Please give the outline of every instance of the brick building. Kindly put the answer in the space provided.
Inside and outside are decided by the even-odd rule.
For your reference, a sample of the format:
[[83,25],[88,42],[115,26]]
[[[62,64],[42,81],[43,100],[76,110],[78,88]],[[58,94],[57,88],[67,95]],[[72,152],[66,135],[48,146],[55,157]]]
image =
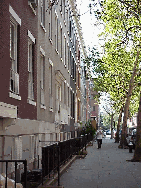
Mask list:
[[[79,20],[77,16],[76,2],[71,0],[70,1],[60,0],[59,1],[31,0],[23,1],[25,0],[3,0],[0,4],[1,9],[0,20],[0,68],[0,80],[1,84],[0,103],[0,159],[28,159],[28,169],[37,168],[37,163],[41,168],[42,151],[42,147],[51,143],[47,142],[39,143],[39,140],[46,141],[63,141],[77,136],[77,130],[82,122],[84,126],[87,116],[86,111],[88,107],[87,103],[89,82],[87,85],[85,79],[87,75],[83,61],[86,56]],[[0,167],[0,173],[4,171],[3,163]],[[22,169],[22,165],[18,165],[18,169]],[[9,171],[13,170],[14,166],[12,166]]]

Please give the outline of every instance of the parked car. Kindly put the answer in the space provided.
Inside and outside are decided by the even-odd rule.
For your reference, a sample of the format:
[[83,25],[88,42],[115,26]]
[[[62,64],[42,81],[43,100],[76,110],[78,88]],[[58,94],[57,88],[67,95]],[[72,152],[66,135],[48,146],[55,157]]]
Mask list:
[[[111,130],[108,130],[106,133],[106,135],[111,135]],[[115,137],[116,133],[116,132],[113,128],[113,137]]]
[[106,133],[106,135],[111,135],[111,131],[109,130],[107,130]]

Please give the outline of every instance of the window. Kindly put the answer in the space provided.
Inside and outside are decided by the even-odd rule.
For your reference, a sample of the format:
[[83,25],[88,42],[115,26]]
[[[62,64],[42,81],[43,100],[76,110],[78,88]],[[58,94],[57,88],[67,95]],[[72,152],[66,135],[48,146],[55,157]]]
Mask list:
[[52,10],[53,9],[49,10],[49,39],[52,40]]
[[73,117],[73,95],[72,90],[70,94],[71,94],[71,117]]
[[66,83],[64,81],[64,104],[66,104],[67,97],[66,94]]
[[75,96],[73,92],[73,118],[75,118]]
[[64,14],[64,21],[65,19],[65,0],[63,0],[63,4],[64,8],[63,6],[64,10],[64,12],[63,10]]
[[52,65],[50,65],[49,68],[49,93],[51,97],[52,95]]
[[76,63],[74,61],[74,79],[76,83]]
[[28,98],[32,100],[34,100],[34,85],[33,70],[33,44],[31,40],[29,38],[28,43]]
[[45,29],[45,0],[41,0],[41,24]]
[[95,111],[95,106],[93,106],[93,111]]
[[64,64],[66,68],[66,37],[64,37]]
[[55,47],[58,52],[58,18],[56,16],[55,21],[56,28],[55,39]]
[[53,82],[52,77],[53,79],[53,64],[51,60],[49,58],[49,64],[50,62],[49,69],[49,94],[50,104],[49,105],[50,111],[53,111],[53,94],[52,90]]
[[20,36],[20,30],[21,20],[12,7],[9,4],[9,11],[11,16],[10,17],[10,61],[11,65],[10,74],[10,88],[11,94],[10,92],[10,97],[13,97],[19,100],[21,100],[21,97],[16,97],[19,93],[19,69],[18,62],[19,42],[18,40]]
[[18,48],[17,50],[18,44],[18,40],[17,38],[19,30],[18,29],[18,25],[15,20],[11,17],[10,22],[10,60],[11,64],[10,77],[10,91],[15,94],[19,94],[19,82],[18,65],[18,58],[17,60],[18,52]]
[[61,13],[62,11],[62,0],[61,0],[60,9]]
[[69,71],[69,44],[67,47],[67,68]]
[[60,28],[60,32],[61,44],[61,59],[62,57],[62,28]]
[[71,39],[71,34],[72,24],[70,19],[69,28],[69,35]]
[[69,86],[68,88],[68,107],[69,105],[69,101],[70,93]]
[[28,99],[33,100],[34,100],[34,58],[33,60],[34,54],[34,49],[35,39],[29,30],[28,31]]
[[74,59],[73,57],[73,61],[72,64],[73,62],[72,67],[72,76],[74,80],[75,76],[75,74],[74,76],[75,72],[75,64]]
[[45,56],[41,55],[40,60],[40,67],[41,65],[40,69],[40,73],[41,77],[40,82],[40,87],[41,97],[41,101],[40,101],[42,105],[45,105],[45,98],[44,100],[45,92]]

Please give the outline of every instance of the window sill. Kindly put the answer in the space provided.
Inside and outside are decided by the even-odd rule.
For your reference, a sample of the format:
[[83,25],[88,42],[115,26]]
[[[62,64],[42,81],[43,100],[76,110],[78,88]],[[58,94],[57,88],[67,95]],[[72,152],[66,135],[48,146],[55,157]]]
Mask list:
[[59,56],[59,53],[57,49],[55,49],[56,52]]
[[62,63],[63,61],[62,56],[61,58]]
[[27,99],[27,103],[32,104],[30,105],[36,106],[36,102],[32,101],[31,99]]
[[62,10],[60,10],[61,17],[63,15]]
[[64,24],[66,28],[66,21],[64,19]]
[[18,95],[11,92],[9,92],[9,97],[19,100],[21,100],[21,96]]
[[49,40],[52,45],[53,45],[53,42],[51,38],[49,36]]
[[36,11],[35,10],[30,2],[28,2],[28,4],[32,10],[34,14],[35,15],[36,15]]
[[52,112],[53,112],[53,108],[49,107],[49,111]]
[[40,25],[45,33],[46,33],[46,30],[42,23]]
[[40,107],[42,109],[46,110],[46,106],[45,106],[41,104]]

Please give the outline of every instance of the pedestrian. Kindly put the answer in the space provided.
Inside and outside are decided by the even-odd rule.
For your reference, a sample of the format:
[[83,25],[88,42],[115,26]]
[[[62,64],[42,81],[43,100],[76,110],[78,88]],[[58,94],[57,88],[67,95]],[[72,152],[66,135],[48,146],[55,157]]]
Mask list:
[[97,138],[98,148],[97,149],[101,148],[102,140],[102,135],[103,135],[101,127],[100,126],[99,130],[97,130],[96,134]]

